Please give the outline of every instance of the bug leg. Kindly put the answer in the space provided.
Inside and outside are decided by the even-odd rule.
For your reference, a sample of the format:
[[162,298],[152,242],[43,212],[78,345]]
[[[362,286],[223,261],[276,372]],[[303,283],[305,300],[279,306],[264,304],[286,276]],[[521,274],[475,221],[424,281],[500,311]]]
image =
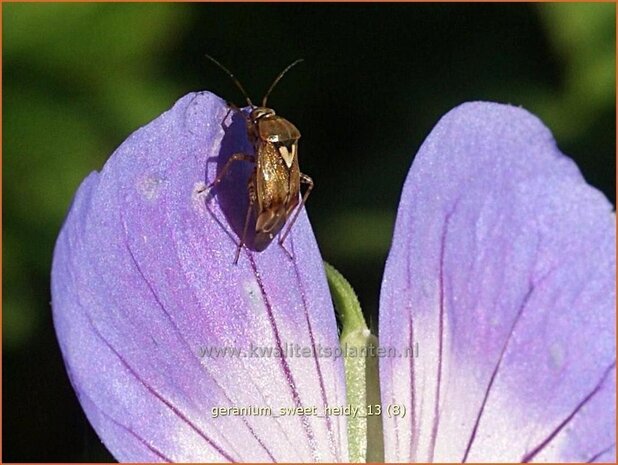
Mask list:
[[248,116],[242,112],[242,110],[237,106],[233,103],[229,102],[227,102],[228,110],[225,116],[222,121],[221,125],[225,130],[225,122],[229,116],[232,111],[235,111],[239,113],[243,118],[247,124],[250,124],[250,120]]
[[226,128],[225,125],[225,123],[231,112],[235,109],[237,109],[232,104],[228,104],[228,110],[222,121],[221,126],[224,130]]
[[291,230],[307,200],[314,186],[314,183],[311,177],[310,177],[305,174],[301,173],[300,176],[300,182],[307,185],[307,189],[304,194],[301,202],[298,206],[292,220],[285,231],[285,232],[279,241],[279,244],[282,245]]
[[255,170],[249,181],[248,189],[249,193],[249,203],[247,209],[241,240],[237,247],[234,264],[237,265],[239,258],[240,252],[242,248],[245,244],[247,231],[252,209],[256,201],[256,197],[254,188]]
[[237,265],[239,258],[240,253],[242,248],[245,244],[246,235],[250,218],[253,202],[252,204],[251,200],[247,208],[246,216],[241,240],[237,247],[234,261],[234,265]]
[[227,173],[232,164],[238,161],[245,161],[255,163],[255,156],[243,153],[236,153],[231,156],[223,167],[221,171],[214,180],[214,181],[207,186],[205,190],[209,191],[220,183]]

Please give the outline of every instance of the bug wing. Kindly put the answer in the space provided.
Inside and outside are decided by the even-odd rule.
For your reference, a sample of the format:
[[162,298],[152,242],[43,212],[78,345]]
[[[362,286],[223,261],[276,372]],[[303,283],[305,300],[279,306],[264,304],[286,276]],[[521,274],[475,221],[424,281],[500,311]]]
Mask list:
[[286,165],[279,152],[273,143],[264,142],[260,147],[257,159],[257,171],[256,175],[259,212],[271,209],[277,210],[286,203],[288,197],[290,184],[290,175],[289,170]]
[[300,199],[300,172],[296,150],[296,145],[294,151],[295,156],[292,164],[289,170],[289,194],[287,202],[286,211],[286,215],[288,218],[299,203]]
[[256,231],[254,247],[259,251],[265,249],[272,240],[282,228],[285,223],[287,216],[286,206],[289,198],[290,174],[288,169],[274,144],[265,141],[260,147],[257,159],[256,180],[257,199],[256,224],[255,231]]

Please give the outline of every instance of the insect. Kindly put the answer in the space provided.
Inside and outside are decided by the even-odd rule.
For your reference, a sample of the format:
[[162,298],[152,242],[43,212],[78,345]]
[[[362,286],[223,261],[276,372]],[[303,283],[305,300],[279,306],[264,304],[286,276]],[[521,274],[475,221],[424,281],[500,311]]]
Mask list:
[[[298,142],[301,136],[299,131],[291,122],[276,114],[274,110],[266,106],[268,97],[281,78],[293,67],[304,60],[298,59],[289,65],[277,76],[264,96],[261,106],[254,105],[240,83],[231,72],[211,56],[205,55],[227,74],[242,93],[251,109],[248,115],[241,113],[246,121],[249,140],[254,149],[254,154],[236,153],[229,158],[215,179],[206,189],[211,190],[224,178],[232,164],[239,161],[251,162],[255,165],[248,182],[248,204],[241,240],[237,247],[234,264],[237,264],[242,247],[246,244],[246,237],[252,212],[255,214],[255,237],[253,247],[258,251],[264,250],[280,232],[290,217],[292,218],[284,232],[279,238],[278,243],[282,246],[314,186],[313,179],[300,171],[298,160]],[[301,199],[301,183],[307,186]],[[236,107],[230,104],[230,110],[241,111]]]

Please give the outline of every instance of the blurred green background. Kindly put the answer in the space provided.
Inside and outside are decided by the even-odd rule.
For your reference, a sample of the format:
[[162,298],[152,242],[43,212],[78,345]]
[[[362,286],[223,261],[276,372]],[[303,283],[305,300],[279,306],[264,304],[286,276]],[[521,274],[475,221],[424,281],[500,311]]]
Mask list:
[[3,4],[3,461],[108,461],[112,459],[89,426],[70,387],[54,335],[49,304],[49,273],[54,241],[78,184],[91,170],[99,170],[109,155],[131,132],[156,117],[187,92],[206,89],[241,105],[243,100],[229,79],[202,56],[211,53],[235,72],[254,99],[259,99],[275,75],[296,57],[307,61],[286,76],[268,102],[301,129],[301,166],[317,183],[307,207],[324,256],[352,282],[371,321],[375,324],[380,282],[401,187],[415,152],[440,116],[463,101],[484,99],[521,105],[541,117],[554,133],[561,149],[576,160],[588,180],[615,202],[615,4],[372,4]]

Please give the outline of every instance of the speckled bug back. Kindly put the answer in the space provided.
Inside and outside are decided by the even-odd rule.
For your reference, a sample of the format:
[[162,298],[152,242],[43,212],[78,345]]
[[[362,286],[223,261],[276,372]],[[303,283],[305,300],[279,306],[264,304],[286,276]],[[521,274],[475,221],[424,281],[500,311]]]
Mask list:
[[[279,242],[282,246],[307,198],[313,187],[313,182],[310,177],[300,172],[298,160],[298,142],[301,133],[292,123],[280,116],[272,109],[266,106],[268,96],[281,77],[293,66],[303,60],[297,60],[282,71],[275,80],[265,95],[261,106],[254,106],[240,83],[226,68],[211,57],[208,57],[228,74],[245,96],[251,108],[249,115],[243,114],[247,125],[247,132],[255,154],[237,153],[232,155],[211,185],[213,187],[220,182],[232,163],[236,161],[247,161],[255,163],[255,167],[248,182],[249,205],[246,215],[242,236],[237,251],[235,262],[237,262],[242,247],[245,243],[248,226],[252,212],[255,219],[253,250],[263,251],[282,230],[288,219],[292,216],[287,228],[279,238]],[[300,199],[300,184],[307,184],[307,190]]]

